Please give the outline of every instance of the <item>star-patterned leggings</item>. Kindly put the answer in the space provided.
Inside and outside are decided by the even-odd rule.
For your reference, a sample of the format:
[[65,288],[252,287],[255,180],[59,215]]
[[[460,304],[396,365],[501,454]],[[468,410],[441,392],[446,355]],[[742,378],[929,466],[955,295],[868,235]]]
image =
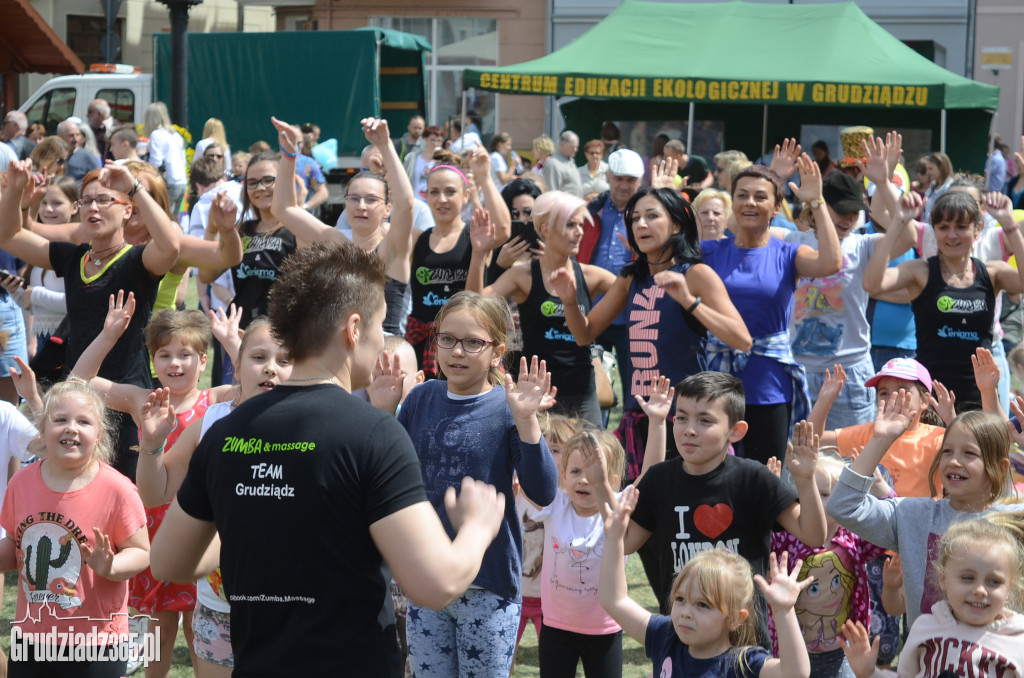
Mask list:
[[521,608],[521,604],[511,602],[483,589],[470,589],[464,595],[439,612],[409,604],[406,630],[410,662],[415,678],[426,678],[438,676],[466,678],[508,678],[514,655]]

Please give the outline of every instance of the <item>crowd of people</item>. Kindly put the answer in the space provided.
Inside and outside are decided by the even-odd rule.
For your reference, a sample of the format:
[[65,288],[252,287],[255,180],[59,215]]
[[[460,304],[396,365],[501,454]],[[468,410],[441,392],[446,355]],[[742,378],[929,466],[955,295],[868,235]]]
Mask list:
[[[232,152],[224,123],[211,118],[186,168],[186,143],[158,102],[147,110],[142,130],[112,124],[107,102],[96,100],[86,121],[65,120],[55,136],[28,141],[25,116],[5,117],[0,239],[2,254],[0,452],[19,470],[0,486],[0,570],[18,572],[16,627],[29,652],[11,652],[9,675],[125,676],[130,634],[143,616],[162,644],[145,675],[167,676],[180,625],[199,676],[327,675],[508,677],[526,625],[535,624],[541,676],[622,677],[624,633],[644,646],[656,676],[866,677],[897,671],[901,676],[1024,675],[1024,504],[1016,497],[1024,400],[1011,389],[1011,374],[1024,375],[1020,299],[1024,287],[1017,177],[1002,180],[957,172],[942,152],[922,157],[916,182],[903,169],[901,136],[845,129],[841,161],[820,141],[809,154],[787,138],[756,164],[734,149],[705,160],[666,135],[646,157],[622,144],[614,123],[584,145],[573,131],[538,138],[520,155],[505,132],[484,143],[472,119],[434,126],[417,114],[400,135],[383,119],[364,118],[363,170],[347,181],[341,220],[325,224],[326,179],[312,154],[320,129],[268,119],[274,142]],[[659,605],[655,613],[630,599],[624,556],[636,552]],[[71,629],[85,633],[66,662],[46,650]],[[194,275],[203,309],[185,309],[185,293]],[[618,398],[623,409],[614,428],[608,418]]]

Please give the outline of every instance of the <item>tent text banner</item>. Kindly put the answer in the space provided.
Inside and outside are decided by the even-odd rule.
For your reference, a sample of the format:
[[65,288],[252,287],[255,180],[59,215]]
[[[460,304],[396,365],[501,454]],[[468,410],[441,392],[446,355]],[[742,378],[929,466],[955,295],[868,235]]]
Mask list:
[[818,82],[790,82],[774,80],[722,80],[695,78],[609,77],[561,75],[540,75],[480,72],[478,86],[483,89],[508,93],[663,101],[807,105],[850,104],[868,107],[891,108],[940,108],[941,97],[937,87],[915,85]]

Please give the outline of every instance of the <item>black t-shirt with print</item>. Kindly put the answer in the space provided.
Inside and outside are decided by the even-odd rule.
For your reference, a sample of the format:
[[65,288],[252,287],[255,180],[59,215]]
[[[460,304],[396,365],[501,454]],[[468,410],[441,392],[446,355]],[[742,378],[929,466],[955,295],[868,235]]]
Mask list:
[[333,385],[299,387],[281,386],[246,402],[210,428],[195,451],[177,500],[186,513],[196,519],[215,522],[221,538],[221,570],[231,610],[231,635],[235,658],[234,676],[323,675],[402,676],[401,659],[396,639],[394,613],[381,556],[371,538],[368,526],[426,498],[419,464],[409,436],[394,418]]

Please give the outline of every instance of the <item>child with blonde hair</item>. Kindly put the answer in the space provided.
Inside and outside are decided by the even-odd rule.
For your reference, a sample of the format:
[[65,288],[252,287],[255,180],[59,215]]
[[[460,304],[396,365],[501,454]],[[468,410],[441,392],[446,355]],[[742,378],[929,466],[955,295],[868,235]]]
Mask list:
[[[59,671],[53,666],[47,671],[64,676],[125,675],[126,662],[120,657],[128,632],[128,580],[149,565],[149,543],[142,503],[131,481],[107,465],[113,454],[113,438],[101,399],[84,381],[73,379],[56,384],[46,395],[37,423],[45,446],[45,459],[21,470],[10,480],[0,517],[6,535],[0,542],[0,570],[18,570],[18,596],[15,626],[20,635],[70,633],[71,643],[63,645],[59,636],[52,635],[52,645],[60,646],[64,653]],[[20,658],[12,654],[10,671],[12,675],[36,675],[46,670],[31,649]],[[75,662],[72,653],[85,652],[75,639],[94,633],[96,653],[104,651],[106,659],[94,655]]]
[[[778,561],[773,553],[769,560],[770,585],[761,575],[753,575],[749,563],[739,555],[721,548],[700,551],[683,566],[671,587],[671,611],[669,616],[653,614],[629,597],[625,576],[623,539],[639,491],[629,486],[605,522],[605,546],[601,561],[600,598],[603,607],[629,635],[644,646],[657,675],[666,678],[695,676],[731,678],[809,678],[810,668],[806,648],[802,641],[794,608],[799,593],[810,585],[812,581],[797,582],[800,560],[793,564],[793,572],[788,572],[788,556],[784,553]],[[772,658],[767,651],[756,645],[756,610],[753,597],[756,580],[776,619],[779,639],[779,658]]]
[[1024,677],[1024,616],[1014,610],[1024,605],[1024,514],[990,514],[981,520],[963,521],[952,525],[939,543],[934,565],[938,586],[945,598],[932,605],[930,612],[919,617],[912,626],[901,654],[897,673],[875,668],[878,642],[870,643],[863,624],[848,621],[843,630],[846,641],[843,646],[857,678],[877,677],[898,675],[905,678],[953,675]]

